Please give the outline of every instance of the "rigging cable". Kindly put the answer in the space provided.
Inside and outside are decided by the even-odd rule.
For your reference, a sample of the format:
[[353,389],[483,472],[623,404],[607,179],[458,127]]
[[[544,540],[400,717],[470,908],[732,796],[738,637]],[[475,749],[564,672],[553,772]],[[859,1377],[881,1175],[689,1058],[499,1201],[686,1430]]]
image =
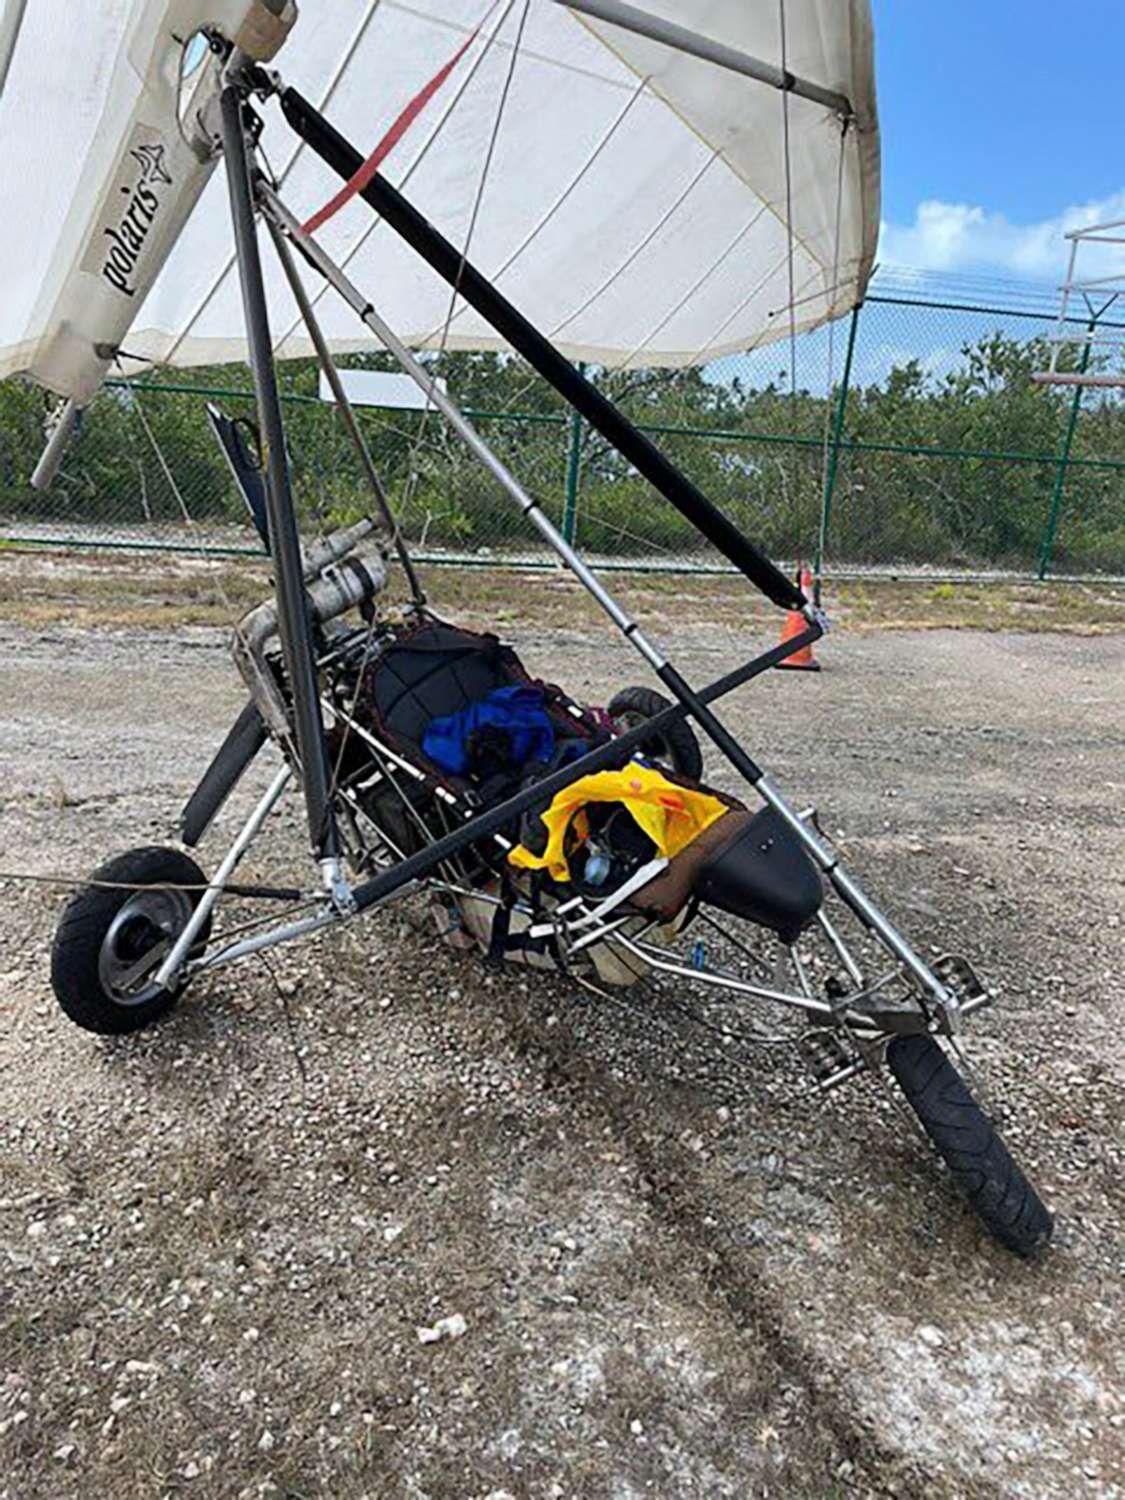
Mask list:
[[139,395],[134,388],[132,392],[133,399],[131,404],[141,426],[153,449],[159,465],[179,507],[185,524],[190,529],[194,529],[194,523],[180,489],[176,482],[170,467],[143,411]]
[[[422,147],[403,174],[398,185],[400,192],[424,162],[447,122],[490,53],[499,33],[515,4],[515,0],[506,0],[502,14],[485,40],[481,51],[469,67],[464,78]],[[378,216],[373,215],[354,243],[338,261],[338,268],[344,272],[361,251],[382,221]],[[281,357],[281,350],[303,322],[298,315],[274,343],[274,357]],[[311,301],[314,309],[330,289],[327,283],[312,294]],[[501,1],[494,0],[485,15],[485,22]]]
[[[822,471],[821,482],[821,503],[814,582],[814,602],[820,608],[824,551],[827,539],[828,473],[829,475],[831,417],[834,382],[834,345],[835,317],[830,317],[828,323],[828,349],[826,390],[824,408]],[[846,116],[841,124],[840,145],[837,174],[832,276],[829,297],[834,298],[838,284],[841,229],[842,188],[846,141],[849,120]],[[840,399],[846,399],[846,392],[842,392]]]
[[[641,78],[625,104],[612,121],[590,154],[551,205],[517,246],[489,277],[496,285],[552,220],[582,182],[609,145],[647,88],[648,76]],[[464,304],[454,317],[455,322],[467,308],[468,304]],[[436,327],[425,342],[438,334]]]
[[[513,79],[530,7],[530,0],[524,0],[507,70],[478,183],[466,236],[460,254],[457,276],[452,288],[439,344],[435,365],[439,364],[445,353],[462,281],[469,254]],[[433,411],[432,386],[426,392],[425,404],[415,440],[409,455],[407,485],[403,504],[405,509],[415,493],[417,482],[415,459]],[[493,33],[494,39],[499,30],[499,25]],[[509,4],[504,20],[512,8]]]
[[[797,388],[796,305],[794,258],[792,171],[789,110],[790,90],[784,86],[781,90],[783,151],[786,213],[786,265],[787,269],[789,370],[791,429],[796,436],[799,407]],[[779,0],[780,63],[783,77],[788,78],[787,38],[785,0]],[[790,463],[791,511],[796,523],[799,480],[799,454],[794,446]],[[795,534],[795,559],[800,559],[800,536]]]
[[[190,533],[199,539],[201,552],[207,554],[207,546],[198,523],[192,515],[156,437],[143,412],[138,387],[130,386],[131,406],[152,446],[161,469],[180,508],[185,526]],[[227,612],[230,628],[246,649],[244,654],[247,661],[253,664],[255,674],[261,682],[261,670],[252,651],[248,647],[242,632],[242,611],[237,609],[226,589],[221,570],[210,570],[215,589],[223,608]],[[295,762],[296,750],[288,736],[286,741]],[[268,690],[273,684],[262,683]]]
[[[340,61],[320,96],[319,109],[326,110],[346,71],[362,42],[383,0],[369,0],[368,7]],[[215,278],[165,355],[163,363],[170,364],[186,339],[218,293],[236,264],[237,254],[231,251]],[[307,146],[302,139],[291,152],[277,179],[278,187],[282,186]]]

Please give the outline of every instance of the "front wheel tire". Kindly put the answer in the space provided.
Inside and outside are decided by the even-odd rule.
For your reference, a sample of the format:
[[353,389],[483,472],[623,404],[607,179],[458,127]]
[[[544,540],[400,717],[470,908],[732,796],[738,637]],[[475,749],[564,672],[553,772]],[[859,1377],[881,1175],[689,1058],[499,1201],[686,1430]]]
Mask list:
[[[207,878],[193,860],[176,850],[159,846],[135,849],[101,865],[67,903],[56,931],[51,958],[51,982],[59,1005],[68,1018],[83,1029],[100,1035],[119,1035],[145,1028],[166,1014],[179,998],[184,983],[169,989],[157,987],[151,979],[166,953],[185,928],[203,893]],[[201,952],[210,933],[209,916],[192,951]]]
[[1002,1139],[967,1088],[965,1082],[937,1042],[931,1036],[913,1035],[897,1037],[888,1045],[887,1062],[899,1086],[957,1184],[992,1235],[1008,1249],[1027,1259],[1046,1248],[1053,1230],[1053,1218],[1011,1156]]

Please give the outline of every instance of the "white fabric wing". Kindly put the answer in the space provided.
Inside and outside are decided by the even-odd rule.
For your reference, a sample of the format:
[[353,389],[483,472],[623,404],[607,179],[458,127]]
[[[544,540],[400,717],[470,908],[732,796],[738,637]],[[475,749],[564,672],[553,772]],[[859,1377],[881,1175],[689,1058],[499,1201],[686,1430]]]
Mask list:
[[[848,129],[826,108],[788,95],[791,194],[786,193],[782,93],[541,0],[300,0],[300,17],[276,65],[364,153],[373,148],[410,100],[471,36],[465,55],[389,156],[383,170],[520,308],[570,356],[616,366],[700,363],[786,335],[791,227],[797,328],[838,315],[860,299],[872,264],[879,217],[879,160],[868,0],[785,0],[788,69],[848,96],[856,113]],[[70,0],[28,0],[0,108],[0,136],[6,146],[0,196],[7,232],[0,240],[0,375],[26,369],[57,392],[87,400],[105,375],[113,347],[148,363],[213,364],[246,356],[223,173],[199,162],[179,134],[174,104],[181,43],[204,20],[234,35],[257,5],[245,0],[86,0],[80,24]],[[323,227],[320,238],[408,343],[436,347],[449,315],[450,291],[357,199]],[[777,4],[770,0],[645,0],[644,8],[775,64],[782,60]],[[318,208],[341,184],[292,134],[271,104],[262,145],[290,206],[303,217]],[[268,248],[265,257],[278,353],[284,357],[312,352]],[[371,338],[333,298],[310,281],[326,331],[338,352],[371,347]],[[449,348],[500,348],[503,344],[472,310],[458,303],[447,331]],[[139,184],[158,197],[157,208],[132,201]]]

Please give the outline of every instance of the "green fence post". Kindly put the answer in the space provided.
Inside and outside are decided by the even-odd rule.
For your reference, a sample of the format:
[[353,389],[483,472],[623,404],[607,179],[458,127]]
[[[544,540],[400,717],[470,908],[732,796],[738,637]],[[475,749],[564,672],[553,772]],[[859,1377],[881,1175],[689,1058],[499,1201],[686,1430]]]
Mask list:
[[821,594],[822,572],[832,500],[837,476],[839,451],[845,414],[860,308],[862,304],[857,304],[852,311],[844,367],[839,390],[830,447],[826,467],[820,524],[814,568],[814,599],[819,608]]
[[[577,516],[583,422],[578,410],[574,410],[571,415],[567,465],[565,500],[562,530],[564,539],[572,546],[575,540]],[[577,368],[580,374],[586,374],[586,364],[580,361]]]
[[[1083,390],[1082,385],[1076,385],[1071,404],[1068,421],[1057,463],[1050,506],[1039,559],[1038,580],[1045,581],[1051,561],[1061,507],[1061,502],[1072,443],[1080,408]],[[1081,357],[1078,373],[1084,375],[1088,366],[1091,346],[1088,338]],[[1097,320],[1090,320],[1087,329],[1088,335],[1093,335]]]

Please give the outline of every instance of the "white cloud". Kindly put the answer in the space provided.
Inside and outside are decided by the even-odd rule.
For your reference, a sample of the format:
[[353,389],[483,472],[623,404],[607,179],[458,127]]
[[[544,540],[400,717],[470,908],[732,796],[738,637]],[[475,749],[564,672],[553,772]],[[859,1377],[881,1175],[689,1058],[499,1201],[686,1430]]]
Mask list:
[[925,377],[938,382],[948,375],[964,367],[965,361],[961,348],[941,345],[931,348],[912,346],[901,343],[882,341],[867,348],[860,348],[853,370],[852,381],[857,386],[881,385],[894,369],[903,367],[911,361],[916,361]]
[[[986,271],[1024,278],[1060,280],[1065,273],[1070,243],[1064,239],[1066,232],[1089,225],[1125,218],[1125,188],[1105,198],[1066,208],[1059,214],[1036,223],[1018,224],[978,206],[927,200],[919,204],[912,225],[882,222],[878,258],[884,266],[905,270],[948,272]],[[1086,243],[1080,249],[1075,273],[1083,278],[1125,274],[1125,245]]]

